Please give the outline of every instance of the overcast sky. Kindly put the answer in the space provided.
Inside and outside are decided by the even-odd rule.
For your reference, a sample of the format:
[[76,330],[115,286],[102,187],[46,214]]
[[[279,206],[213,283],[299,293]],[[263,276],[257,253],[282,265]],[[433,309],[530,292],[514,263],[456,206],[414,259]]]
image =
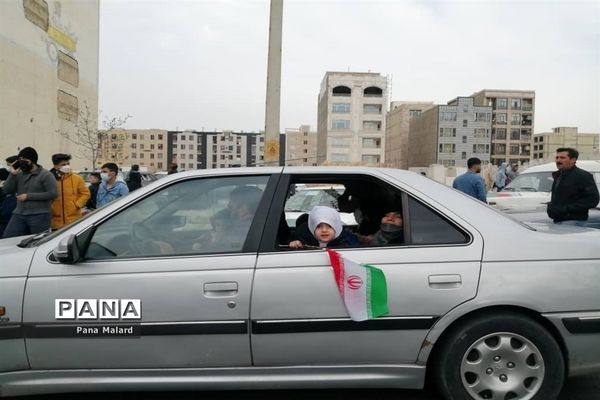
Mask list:
[[[535,132],[545,132],[556,126],[578,126],[580,132],[600,132],[600,0],[543,1],[539,0],[456,1],[344,0],[284,0],[282,69],[281,130],[309,123],[316,130],[317,98],[321,81],[326,71],[378,72],[393,78],[391,100],[433,101],[444,104],[457,96],[468,96],[482,88],[536,90]],[[264,128],[269,9],[269,0],[102,0],[100,15],[100,109],[108,116],[131,114],[127,128],[189,129],[258,131]]]

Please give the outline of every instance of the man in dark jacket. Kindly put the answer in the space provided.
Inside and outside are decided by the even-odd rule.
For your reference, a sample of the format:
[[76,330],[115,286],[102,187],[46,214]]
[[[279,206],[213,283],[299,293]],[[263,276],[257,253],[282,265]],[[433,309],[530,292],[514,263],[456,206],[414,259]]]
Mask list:
[[126,182],[129,190],[129,192],[131,192],[138,189],[142,186],[142,177],[139,171],[139,165],[135,164],[131,167],[129,174],[129,175]]
[[15,194],[17,201],[17,205],[5,230],[3,238],[7,238],[39,233],[49,229],[51,220],[51,203],[57,196],[57,189],[56,180],[50,172],[37,164],[38,158],[37,152],[32,147],[25,147],[18,154],[19,160],[12,164],[13,168],[3,187],[6,194]]
[[588,218],[588,210],[597,206],[600,199],[599,193],[592,174],[575,166],[579,154],[578,151],[572,148],[558,148],[555,159],[558,170],[553,173],[554,182],[552,188],[551,200],[547,207],[548,216],[556,223],[563,223],[568,222],[573,225],[584,225]]

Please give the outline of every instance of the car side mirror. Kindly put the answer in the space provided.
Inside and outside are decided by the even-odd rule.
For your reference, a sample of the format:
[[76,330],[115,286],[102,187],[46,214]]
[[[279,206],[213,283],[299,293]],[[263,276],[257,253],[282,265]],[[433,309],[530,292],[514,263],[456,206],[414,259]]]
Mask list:
[[62,239],[52,253],[55,259],[59,262],[67,264],[73,264],[80,260],[80,251],[76,235],[72,234]]

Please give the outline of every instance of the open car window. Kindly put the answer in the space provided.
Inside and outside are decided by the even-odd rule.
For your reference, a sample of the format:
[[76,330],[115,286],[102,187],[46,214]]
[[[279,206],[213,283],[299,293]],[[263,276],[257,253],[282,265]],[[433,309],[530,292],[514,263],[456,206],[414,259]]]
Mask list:
[[93,235],[86,252],[86,259],[101,259],[121,257],[141,257],[179,254],[205,254],[242,251],[255,212],[261,200],[269,176],[245,176],[247,177],[203,178],[178,182],[139,201],[99,225]]

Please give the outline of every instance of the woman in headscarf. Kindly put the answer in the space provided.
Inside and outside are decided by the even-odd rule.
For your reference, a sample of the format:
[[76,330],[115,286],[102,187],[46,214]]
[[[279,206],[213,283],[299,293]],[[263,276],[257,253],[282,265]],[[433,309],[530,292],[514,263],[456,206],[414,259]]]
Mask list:
[[498,192],[502,191],[504,188],[506,184],[507,175],[506,174],[506,166],[507,166],[506,162],[502,162],[500,166],[494,180],[494,185],[497,189]]
[[292,248],[301,248],[308,246],[324,248],[341,247],[359,245],[359,241],[355,235],[343,229],[343,225],[338,211],[332,208],[324,206],[316,206],[310,211],[307,223],[302,225],[296,229],[294,236],[296,240],[294,240],[288,245]]
[[381,221],[380,229],[372,235],[365,237],[368,239],[367,244],[375,246],[382,245],[389,245],[400,244],[404,242],[404,232],[402,214],[398,211],[387,212],[382,218]]

